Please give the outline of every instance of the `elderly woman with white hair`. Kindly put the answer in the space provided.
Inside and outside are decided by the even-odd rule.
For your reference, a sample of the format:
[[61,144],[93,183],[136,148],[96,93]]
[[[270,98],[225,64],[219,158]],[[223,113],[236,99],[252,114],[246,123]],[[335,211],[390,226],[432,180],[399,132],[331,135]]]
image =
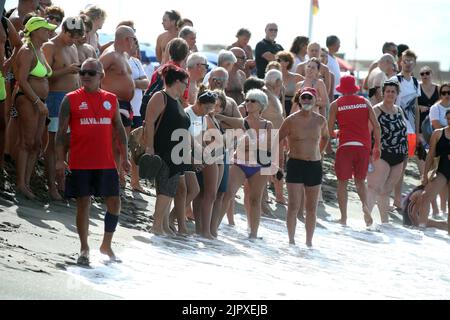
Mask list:
[[233,160],[234,164],[230,166],[228,189],[224,196],[223,205],[217,216],[213,216],[214,227],[216,231],[228,207],[229,201],[234,200],[235,194],[247,178],[249,186],[250,194],[249,193],[250,205],[248,216],[248,222],[250,230],[249,238],[257,238],[257,233],[260,221],[262,196],[268,180],[268,175],[263,168],[269,168],[271,165],[271,137],[270,133],[273,128],[272,123],[261,116],[268,106],[268,97],[264,92],[258,89],[252,89],[247,93],[245,101],[248,116],[243,119],[233,118],[225,118],[218,114],[216,118],[222,122],[233,121],[228,125],[245,130],[244,134],[239,140],[238,146],[234,155]]

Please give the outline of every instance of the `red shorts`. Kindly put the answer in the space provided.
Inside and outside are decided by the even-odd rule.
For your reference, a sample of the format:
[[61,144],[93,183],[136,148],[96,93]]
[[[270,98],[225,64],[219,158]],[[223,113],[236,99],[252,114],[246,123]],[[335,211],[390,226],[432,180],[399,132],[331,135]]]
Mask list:
[[370,156],[370,150],[362,146],[342,146],[344,147],[339,147],[336,153],[335,168],[335,172],[338,180],[350,180],[353,176],[358,180],[365,180],[367,174]]

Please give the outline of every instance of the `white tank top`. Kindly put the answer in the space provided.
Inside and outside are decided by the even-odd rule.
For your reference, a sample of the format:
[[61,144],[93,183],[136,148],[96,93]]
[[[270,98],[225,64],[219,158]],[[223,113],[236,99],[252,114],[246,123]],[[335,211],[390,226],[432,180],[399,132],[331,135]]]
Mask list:
[[192,137],[196,138],[201,135],[204,130],[205,132],[207,128],[207,124],[204,118],[204,116],[197,116],[193,110],[192,106],[189,107],[184,110],[190,119],[191,125],[190,123],[189,131]]

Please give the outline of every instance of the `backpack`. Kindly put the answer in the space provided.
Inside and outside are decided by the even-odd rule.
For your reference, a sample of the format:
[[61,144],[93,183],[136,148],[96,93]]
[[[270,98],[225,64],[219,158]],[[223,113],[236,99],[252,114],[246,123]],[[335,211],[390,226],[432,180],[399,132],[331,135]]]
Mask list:
[[427,143],[428,145],[430,142],[431,136],[433,132],[433,130],[429,116],[428,114],[422,123],[421,126],[422,135],[424,139]]
[[[419,87],[419,84],[417,79],[413,76],[412,76],[415,89],[416,89],[416,92]],[[405,77],[401,74],[397,74],[396,76],[399,83],[401,83],[404,78]]]
[[[431,121],[429,115],[427,115],[421,125],[422,134],[426,142],[429,144],[430,142],[431,137],[434,130],[432,126]],[[439,119],[441,115],[441,110],[438,105],[439,115]]]
[[151,83],[150,82],[149,86],[144,93],[141,104],[140,111],[141,116],[145,121],[145,116],[148,102],[155,93],[160,91],[162,90],[164,86],[164,82],[159,70],[156,71],[156,76],[155,80]]

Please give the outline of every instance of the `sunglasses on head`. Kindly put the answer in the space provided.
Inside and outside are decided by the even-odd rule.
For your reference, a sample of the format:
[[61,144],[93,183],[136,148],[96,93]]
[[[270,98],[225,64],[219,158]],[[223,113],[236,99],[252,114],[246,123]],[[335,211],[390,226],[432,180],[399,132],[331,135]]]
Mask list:
[[430,71],[426,71],[424,72],[420,72],[421,77],[422,76],[428,75],[426,76],[428,76],[432,73]]
[[245,99],[246,104],[247,103],[252,102],[250,103],[255,103],[258,101],[254,99]]
[[87,75],[93,77],[96,75],[97,75],[98,71],[94,70],[80,70],[79,73],[80,76],[85,76]]
[[441,91],[441,95],[443,96],[448,95],[450,95],[450,90],[448,91]]
[[305,94],[300,97],[302,100],[312,100],[313,98],[313,96],[308,94]]
[[215,101],[218,97],[218,95],[214,92],[210,91],[206,91],[200,95],[198,99],[203,98],[209,97],[207,98],[213,98]]

